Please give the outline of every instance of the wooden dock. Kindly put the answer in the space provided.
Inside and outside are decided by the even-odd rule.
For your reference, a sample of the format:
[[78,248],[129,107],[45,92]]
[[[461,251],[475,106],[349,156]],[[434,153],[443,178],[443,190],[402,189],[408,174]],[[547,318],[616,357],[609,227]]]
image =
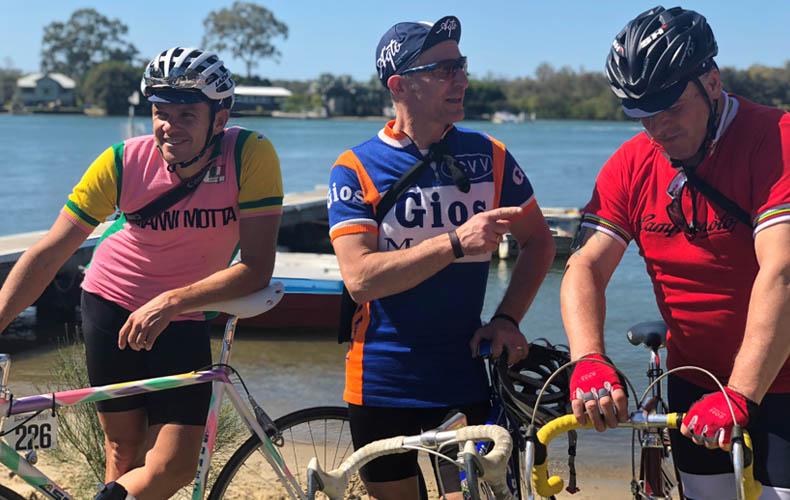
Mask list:
[[[339,280],[339,269],[328,262],[335,259],[329,255],[332,251],[328,235],[328,219],[326,209],[327,186],[317,186],[313,191],[285,194],[281,228],[278,237],[278,248],[285,251],[278,252],[275,271],[275,276],[287,278],[297,278]],[[84,267],[89,263],[94,248],[99,238],[112,222],[106,222],[99,225],[60,271],[53,282],[36,303],[39,314],[43,308],[55,314],[68,314],[79,301],[79,285]],[[567,257],[572,239],[580,220],[580,213],[577,209],[544,208],[543,212],[554,235],[557,248],[557,257]],[[46,231],[31,232],[0,237],[0,283],[4,281],[13,266],[25,250],[43,237]],[[495,256],[502,258],[511,258],[518,254],[518,246],[512,238],[505,241]]]
[[[284,198],[283,214],[281,226],[286,232],[303,224],[319,224],[328,225],[326,210],[326,186],[317,186],[313,191],[290,194],[286,194]],[[12,235],[0,236],[0,283],[4,280],[10,270],[25,250],[41,239],[47,231],[44,230]],[[112,222],[105,222],[98,226],[75,254],[71,261],[66,265],[70,268],[77,264],[87,264],[98,239]]]

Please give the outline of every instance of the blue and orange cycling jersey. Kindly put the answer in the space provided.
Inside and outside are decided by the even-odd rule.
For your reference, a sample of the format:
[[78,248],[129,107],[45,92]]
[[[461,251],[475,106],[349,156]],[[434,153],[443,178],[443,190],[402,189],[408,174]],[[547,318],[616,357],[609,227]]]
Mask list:
[[[488,396],[487,380],[482,361],[472,358],[468,343],[476,329],[480,327],[490,254],[463,257],[410,290],[359,305],[353,321],[352,341],[346,359],[346,383],[344,398],[349,403],[374,406],[433,407],[484,401]],[[412,247],[427,239],[454,230],[477,213],[503,206],[521,206],[530,211],[536,207],[532,186],[522,170],[501,143],[481,133],[454,127],[449,128],[445,137],[456,160],[468,175],[471,185],[469,192],[463,193],[455,185],[446,165],[431,164],[384,217],[380,227],[375,222],[375,210],[385,191],[424,154],[404,134],[393,132],[391,122],[374,137],[343,153],[332,168],[328,197],[331,240],[350,234],[369,232],[377,234],[379,251],[390,251]]]

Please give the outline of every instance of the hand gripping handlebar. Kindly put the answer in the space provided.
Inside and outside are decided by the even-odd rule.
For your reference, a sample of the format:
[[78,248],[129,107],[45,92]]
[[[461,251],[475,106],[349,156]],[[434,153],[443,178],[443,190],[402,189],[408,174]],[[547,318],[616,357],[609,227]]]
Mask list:
[[[457,430],[436,432],[429,431],[418,436],[401,436],[375,441],[368,444],[356,451],[335,470],[326,472],[322,470],[316,457],[312,458],[308,466],[308,498],[312,499],[317,491],[322,491],[332,500],[344,498],[347,480],[363,466],[374,459],[388,454],[405,453],[417,447],[436,448],[444,444],[455,442],[465,443],[463,452],[465,456],[474,455],[474,461],[479,468],[479,479],[486,481],[495,493],[497,499],[513,499],[506,481],[506,466],[512,450],[512,440],[506,429],[496,425],[467,426]],[[478,441],[492,441],[495,445],[485,456],[478,455],[473,443]]]
[[[592,423],[588,418],[587,423],[583,426],[578,423],[574,415],[566,415],[554,419],[539,429],[536,434],[535,454],[532,477],[537,493],[544,497],[550,497],[562,491],[564,484],[562,479],[558,476],[549,476],[548,469],[548,445],[555,437],[572,430],[584,428],[592,428]],[[751,440],[749,435],[743,430],[743,440],[742,453],[740,452],[741,444],[737,431],[734,431],[732,451],[734,468],[736,469],[736,478],[741,477],[737,498],[747,500],[757,500],[760,494],[762,485],[754,479],[753,470],[754,465]],[[641,428],[656,427],[678,428],[683,419],[683,414],[673,413],[662,415],[646,415],[641,412],[634,412],[628,422],[618,424],[618,426]]]

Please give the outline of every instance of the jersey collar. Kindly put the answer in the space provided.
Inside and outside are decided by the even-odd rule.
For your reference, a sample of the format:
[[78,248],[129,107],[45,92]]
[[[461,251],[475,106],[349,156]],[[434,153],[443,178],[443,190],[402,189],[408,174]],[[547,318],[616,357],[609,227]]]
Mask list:
[[[386,123],[385,127],[378,132],[378,136],[381,141],[390,146],[401,149],[404,149],[412,145],[417,149],[410,137],[404,133],[394,131],[392,127],[394,126],[396,120],[392,120]],[[441,138],[443,139],[455,126],[451,124],[444,129]],[[427,154],[427,150],[424,151],[420,150],[421,156]]]

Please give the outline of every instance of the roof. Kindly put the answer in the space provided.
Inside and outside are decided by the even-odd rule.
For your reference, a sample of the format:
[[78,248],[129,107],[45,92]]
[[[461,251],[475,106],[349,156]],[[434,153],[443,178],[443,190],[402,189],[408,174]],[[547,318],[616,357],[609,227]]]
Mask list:
[[33,74],[27,75],[17,80],[17,86],[21,88],[35,88],[38,81],[45,77],[48,77],[54,80],[64,89],[75,89],[75,83],[73,79],[61,73],[35,73]]
[[234,91],[237,96],[241,95],[244,96],[257,96],[280,97],[288,97],[292,95],[292,92],[285,88],[281,87],[248,86],[236,86]]

